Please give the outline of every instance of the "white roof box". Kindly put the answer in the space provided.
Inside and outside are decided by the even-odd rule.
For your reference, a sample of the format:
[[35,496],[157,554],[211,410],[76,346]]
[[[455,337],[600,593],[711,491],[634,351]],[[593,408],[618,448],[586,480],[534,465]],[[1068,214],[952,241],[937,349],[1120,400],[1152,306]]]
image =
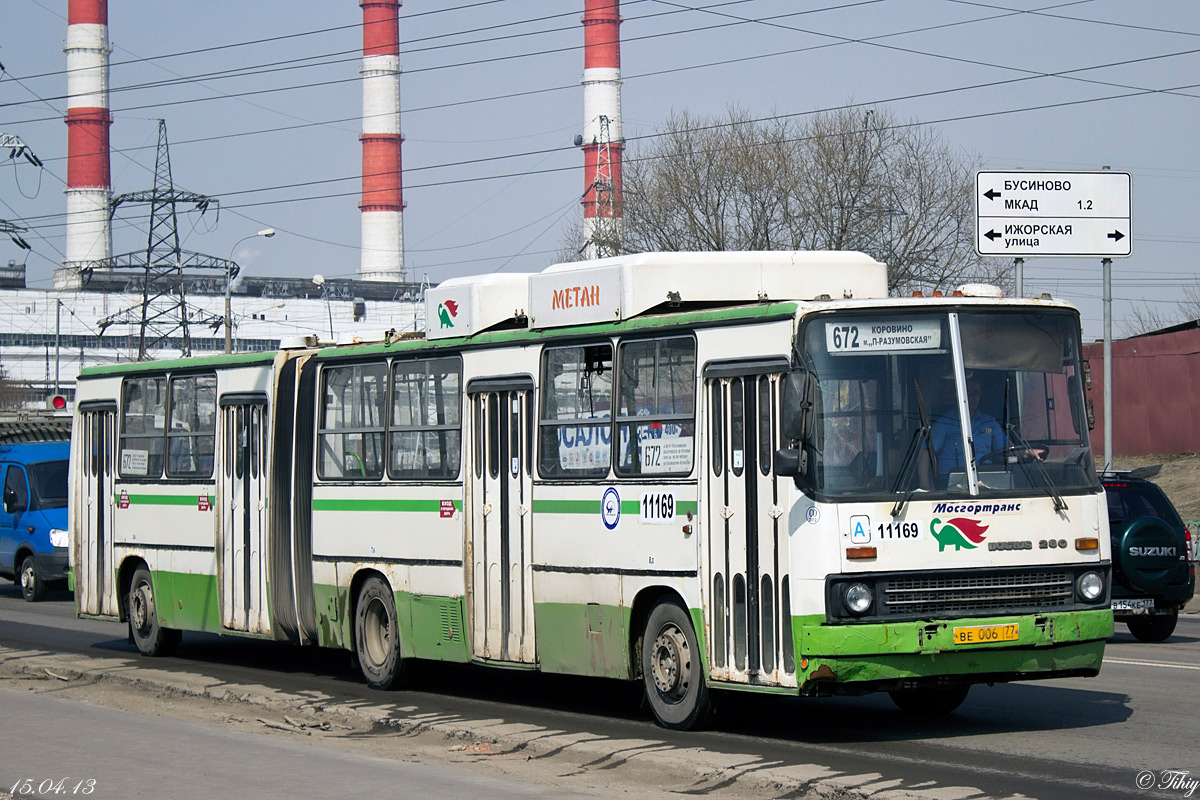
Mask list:
[[809,300],[825,295],[838,299],[887,297],[886,266],[863,253],[835,251],[768,251],[647,253],[557,265],[529,277],[529,322],[531,329],[614,321],[632,317],[664,304],[734,304],[783,300]]
[[524,317],[529,292],[528,285],[530,275],[525,273],[498,273],[489,275],[455,278],[449,279],[426,291],[426,338],[430,340],[473,335],[492,327]]

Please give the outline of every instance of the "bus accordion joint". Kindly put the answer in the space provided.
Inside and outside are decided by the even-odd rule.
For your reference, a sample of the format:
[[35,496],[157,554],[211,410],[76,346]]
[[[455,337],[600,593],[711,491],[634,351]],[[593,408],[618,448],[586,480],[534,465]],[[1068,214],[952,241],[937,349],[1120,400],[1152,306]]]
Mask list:
[[877,548],[872,546],[860,546],[856,547],[850,547],[846,549],[846,558],[855,560],[868,559],[873,559],[877,557]]
[[1079,551],[1094,551],[1099,549],[1099,539],[1095,537],[1082,537],[1075,540],[1075,548]]

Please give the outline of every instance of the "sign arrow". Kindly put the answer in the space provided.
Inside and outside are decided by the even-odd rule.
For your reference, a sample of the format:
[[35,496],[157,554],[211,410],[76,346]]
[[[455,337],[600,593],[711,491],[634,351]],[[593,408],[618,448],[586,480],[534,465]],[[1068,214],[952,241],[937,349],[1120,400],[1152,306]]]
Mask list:
[[983,195],[990,200],[994,200],[996,198],[1001,196],[1001,193],[994,190],[994,189],[990,189]]
[[1001,237],[1003,235],[993,230],[988,230],[990,231],[983,235],[990,240],[994,242],[996,239]]
[[1107,234],[1107,238],[1113,239],[1115,241],[1119,241],[1124,238],[1124,234],[1119,231],[1115,231],[1112,233]]

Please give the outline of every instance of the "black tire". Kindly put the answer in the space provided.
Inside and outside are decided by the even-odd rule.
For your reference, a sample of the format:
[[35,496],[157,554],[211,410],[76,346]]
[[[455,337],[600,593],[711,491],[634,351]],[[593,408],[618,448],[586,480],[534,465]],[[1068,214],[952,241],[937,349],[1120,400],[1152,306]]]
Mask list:
[[378,577],[370,577],[363,585],[359,593],[355,617],[355,647],[360,669],[368,685],[372,688],[386,690],[395,687],[404,675],[407,666],[400,652],[400,635],[393,594],[387,584]]
[[692,730],[702,727],[710,718],[712,706],[710,694],[703,672],[701,655],[691,621],[685,610],[673,601],[662,601],[652,610],[647,621],[642,646],[642,670],[645,695],[657,721],[662,727],[677,730]]
[[21,589],[24,600],[28,602],[36,602],[44,597],[46,590],[45,581],[38,575],[33,556],[28,554],[22,561],[18,570],[17,581]]
[[963,685],[892,690],[889,694],[892,700],[899,709],[910,716],[929,718],[948,715],[956,710],[966,698],[970,689],[969,683]]
[[175,649],[181,639],[180,631],[161,627],[158,621],[156,604],[150,572],[144,567],[140,567],[134,572],[126,600],[130,636],[140,652],[144,655],[153,657],[166,655]]
[[1155,643],[1164,641],[1171,636],[1176,627],[1178,616],[1178,611],[1174,611],[1169,614],[1143,616],[1130,618],[1126,623],[1131,634],[1140,642]]

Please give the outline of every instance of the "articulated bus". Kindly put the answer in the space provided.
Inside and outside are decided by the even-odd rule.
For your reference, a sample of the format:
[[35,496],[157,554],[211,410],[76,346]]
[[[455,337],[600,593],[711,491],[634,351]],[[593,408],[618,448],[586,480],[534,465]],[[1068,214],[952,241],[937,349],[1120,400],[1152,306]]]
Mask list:
[[735,690],[810,696],[888,691],[902,710],[927,714],[953,711],[973,684],[1097,674],[1113,621],[1109,605],[1110,558],[1106,507],[1091,455],[1078,312],[1061,300],[1001,297],[995,286],[966,286],[953,296],[888,298],[885,266],[862,254],[837,252],[643,254],[554,266],[541,273],[450,279],[426,293],[426,330],[339,344],[302,340],[279,351],[89,368],[80,374],[71,454],[72,573],[79,616],[123,619],[142,654],[164,654],[189,630],[349,649],[372,688],[395,686],[414,658],[641,681],[659,724],[690,729],[707,719],[714,691]]

